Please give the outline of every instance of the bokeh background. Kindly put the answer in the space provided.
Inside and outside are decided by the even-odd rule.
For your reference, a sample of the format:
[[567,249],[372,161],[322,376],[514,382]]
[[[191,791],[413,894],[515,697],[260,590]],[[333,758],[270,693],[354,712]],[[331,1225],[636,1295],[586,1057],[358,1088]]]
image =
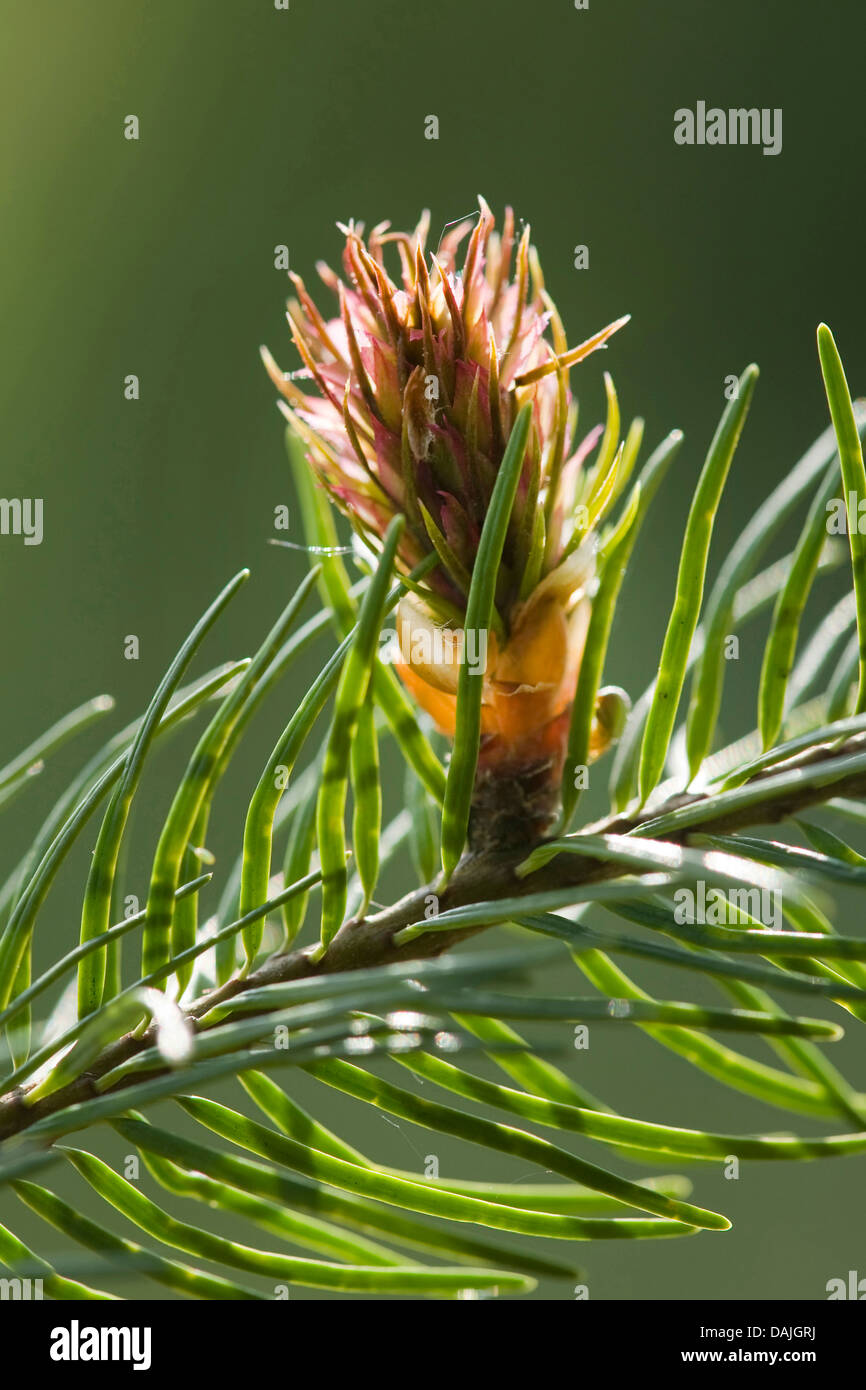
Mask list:
[[[714,536],[713,570],[765,492],[783,476],[827,422],[813,333],[821,318],[832,324],[854,390],[866,391],[866,336],[863,332],[862,11],[858,0],[817,7],[811,0],[595,0],[582,12],[569,0],[292,0],[284,12],[268,0],[4,1],[0,81],[0,180],[4,201],[0,304],[0,494],[45,499],[45,538],[39,548],[0,538],[0,755],[11,755],[71,706],[104,689],[118,699],[112,731],[137,714],[192,621],[231,573],[249,563],[254,576],[209,643],[206,665],[251,650],[303,573],[303,558],[269,545],[275,505],[294,505],[273,391],[258,362],[265,341],[285,368],[297,366],[282,313],[288,281],[274,266],[274,247],[285,243],[294,267],[313,285],[316,259],[338,259],[337,219],[410,225],[429,206],[434,230],[473,210],[477,194],[531,222],[547,280],[573,342],[625,311],[634,316],[602,360],[615,376],[624,413],[645,416],[649,448],[676,424],[687,440],[637,549],[618,619],[607,677],[638,693],[652,675],[669,608],[688,498],[723,403],[724,378],[757,360],[762,376]],[[826,1280],[866,1266],[862,1160],[821,1165],[748,1167],[731,1183],[715,1169],[696,1169],[697,1200],[730,1213],[736,1225],[726,1237],[585,1249],[592,1298],[823,1298]],[[640,1036],[611,1033],[565,1065],[629,1114],[727,1130],[783,1127],[786,1121],[702,1078]],[[783,153],[772,159],[756,148],[680,148],[673,141],[673,112],[702,98],[709,105],[783,108]],[[221,799],[211,846],[225,865],[237,849],[245,798],[289,708],[325,655],[320,646],[250,731]],[[412,1168],[436,1151],[445,1174],[456,1146],[326,1097],[316,1104],[385,1161]],[[3,860],[10,865],[82,756],[99,744],[95,732],[66,753],[3,821]],[[90,842],[86,834],[39,925],[43,957],[77,932],[76,910]],[[143,894],[153,833],[170,792],[174,758],[163,756],[137,818],[130,880]],[[761,632],[755,627],[728,682],[725,733],[751,728]],[[572,374],[585,426],[602,417],[601,359]],[[464,1176],[507,1176],[484,1154],[460,1154]],[[640,975],[670,997],[689,997],[690,979]],[[863,1079],[866,1055],[847,1040],[835,1055]],[[161,1298],[158,1287],[127,1281],[123,1292]],[[140,637],[140,660],[123,659],[124,636]],[[574,245],[589,245],[589,270],[573,268]],[[126,375],[140,377],[140,400],[124,400]],[[139,117],[140,140],[123,139],[125,117]],[[439,140],[424,139],[425,117],[438,116]]]

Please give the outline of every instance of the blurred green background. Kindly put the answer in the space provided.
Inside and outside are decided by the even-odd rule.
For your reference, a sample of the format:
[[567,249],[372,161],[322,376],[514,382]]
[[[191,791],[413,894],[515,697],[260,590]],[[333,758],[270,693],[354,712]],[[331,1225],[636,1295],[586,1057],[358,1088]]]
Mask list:
[[[651,677],[667,617],[687,501],[723,403],[724,378],[756,359],[763,374],[716,529],[713,569],[769,487],[782,477],[828,421],[813,339],[820,318],[832,324],[854,391],[866,391],[866,336],[863,332],[862,6],[855,0],[819,7],[801,0],[594,1],[582,12],[569,0],[366,0],[292,0],[286,12],[266,0],[53,0],[37,5],[5,0],[0,75],[0,179],[5,201],[0,301],[1,495],[44,498],[44,544],[0,538],[3,676],[0,686],[0,757],[14,753],[68,708],[104,689],[118,698],[113,730],[138,713],[185,632],[225,579],[248,563],[254,576],[208,645],[208,666],[255,646],[302,574],[302,558],[269,545],[275,505],[293,502],[274,395],[257,356],[266,341],[283,367],[297,366],[282,313],[288,283],[273,261],[279,243],[312,288],[316,259],[338,260],[337,219],[412,225],[427,205],[434,230],[474,209],[477,194],[531,222],[546,276],[573,343],[625,311],[634,317],[606,354],[625,415],[643,414],[650,448],[675,424],[687,440],[638,548],[616,626],[608,678],[638,693]],[[823,1165],[745,1168],[738,1183],[698,1168],[698,1200],[734,1217],[729,1236],[584,1250],[593,1298],[822,1298],[827,1279],[866,1266],[861,1161]],[[629,1114],[726,1130],[784,1125],[752,1102],[725,1092],[638,1036],[616,1033],[572,1061],[576,1074]],[[680,148],[673,143],[673,112],[697,103],[783,108],[783,153],[772,159],[756,148]],[[267,750],[326,649],[320,646],[256,723],[223,794],[211,844],[223,865],[237,849],[245,800]],[[324,1097],[324,1109],[384,1160],[411,1168],[436,1151],[445,1174],[455,1146]],[[10,865],[82,754],[78,744],[4,821],[4,862]],[[43,953],[74,937],[88,841],[51,899],[40,931]],[[761,632],[754,629],[728,682],[725,734],[751,727]],[[172,759],[163,757],[138,820],[131,877],[143,894],[153,832],[171,789]],[[572,374],[587,428],[602,414],[601,361],[593,359]],[[496,1177],[486,1156],[462,1154],[464,1175]],[[839,1057],[864,1078],[866,1055],[846,1041]],[[690,979],[659,983],[670,998],[688,995]],[[137,634],[141,660],[124,661],[123,638]],[[588,244],[590,269],[573,269],[573,247]],[[126,375],[140,377],[140,400],[124,400]],[[140,140],[124,140],[124,117],[139,117]],[[439,141],[424,139],[425,116],[439,116]]]

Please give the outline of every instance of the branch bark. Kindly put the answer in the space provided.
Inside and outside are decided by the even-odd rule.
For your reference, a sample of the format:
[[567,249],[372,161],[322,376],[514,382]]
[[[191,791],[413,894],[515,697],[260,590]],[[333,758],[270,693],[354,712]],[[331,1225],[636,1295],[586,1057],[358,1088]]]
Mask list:
[[[236,977],[198,999],[186,1010],[195,1026],[207,1014],[249,990],[311,976],[437,956],[487,927],[479,926],[423,935],[397,947],[393,939],[403,928],[423,919],[432,893],[440,911],[481,902],[580,885],[624,875],[624,869],[611,863],[563,853],[529,878],[517,878],[515,869],[530,847],[525,845],[519,853],[490,850],[465,856],[446,887],[429,884],[409,894],[390,907],[370,917],[345,922],[322,957],[314,960],[312,948],[276,955],[247,977]],[[111,1069],[155,1044],[154,1026],[139,1036],[129,1033],[108,1047],[92,1067],[70,1084],[28,1107],[23,1089],[0,1099],[0,1141],[22,1132],[38,1120],[95,1096],[95,1083]],[[726,834],[749,827],[778,823],[837,796],[866,797],[866,771],[813,786],[795,786],[779,791],[769,786],[767,797],[745,807],[720,810],[701,822],[698,833]],[[584,828],[588,834],[626,833],[658,817],[687,806],[706,805],[710,811],[715,798],[702,794],[680,794],[635,815],[612,816]],[[809,767],[865,751],[862,736],[841,746],[811,752],[788,766]],[[678,843],[686,842],[696,829],[690,827],[663,837]],[[770,782],[777,768],[752,778],[749,787]],[[145,1078],[142,1072],[118,1082],[117,1091]]]

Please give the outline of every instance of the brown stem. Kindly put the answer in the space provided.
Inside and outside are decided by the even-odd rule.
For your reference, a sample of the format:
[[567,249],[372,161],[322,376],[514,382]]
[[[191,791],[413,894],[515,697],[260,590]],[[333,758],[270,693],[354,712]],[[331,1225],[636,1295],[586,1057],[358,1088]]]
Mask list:
[[[487,850],[464,857],[447,886],[425,885],[374,916],[345,922],[322,957],[315,961],[311,948],[273,956],[247,977],[236,977],[193,1002],[187,1012],[193,1022],[246,991],[310,976],[373,967],[382,964],[437,956],[486,927],[480,926],[428,933],[397,947],[393,937],[404,928],[423,919],[434,898],[437,912],[475,903],[589,883],[623,874],[621,866],[580,856],[560,855],[528,878],[518,878],[514,872],[529,846],[516,850]],[[98,1078],[155,1044],[155,1027],[138,1036],[129,1033],[109,1046],[91,1068],[66,1086],[28,1107],[25,1103],[20,1089],[0,1100],[0,1141],[23,1131],[38,1120],[95,1096]],[[698,827],[700,833],[728,833],[750,826],[779,822],[836,796],[866,796],[866,774],[860,773],[820,786],[805,786],[768,796],[766,801],[711,816]],[[612,816],[584,829],[593,833],[625,833],[657,816],[710,799],[702,794],[673,796],[661,806],[632,816]],[[861,741],[803,757],[803,766],[844,756],[845,752],[864,751]],[[121,1080],[114,1089],[118,1091],[144,1078],[141,1073]],[[675,842],[685,841],[694,830],[686,829],[664,837]],[[753,779],[752,786],[772,775],[772,770]]]

